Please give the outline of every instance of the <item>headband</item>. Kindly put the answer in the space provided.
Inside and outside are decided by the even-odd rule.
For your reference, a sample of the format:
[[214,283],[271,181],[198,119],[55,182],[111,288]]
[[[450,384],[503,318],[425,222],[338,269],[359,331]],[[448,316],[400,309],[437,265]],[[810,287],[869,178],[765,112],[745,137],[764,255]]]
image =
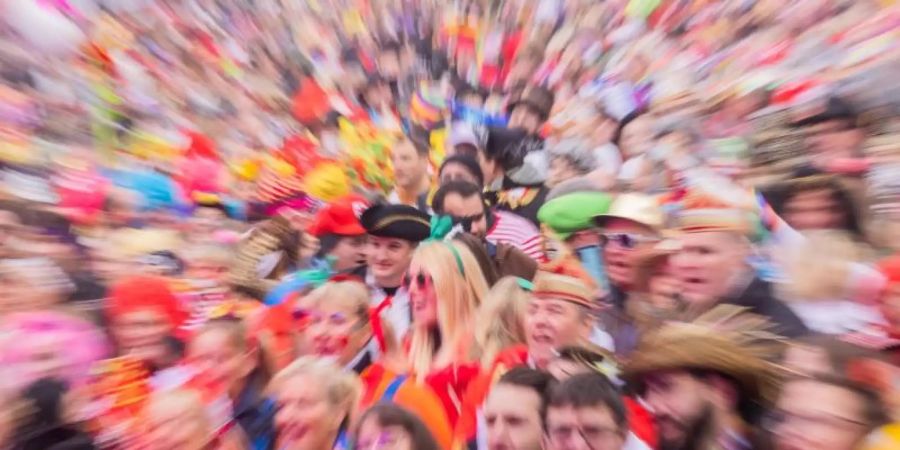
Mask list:
[[454,227],[452,218],[448,216],[434,215],[431,220],[431,232],[427,241],[434,241],[443,242],[451,251],[455,259],[459,273],[465,278],[465,272],[463,262],[459,251],[450,243],[445,241],[445,238],[452,233],[455,227]]

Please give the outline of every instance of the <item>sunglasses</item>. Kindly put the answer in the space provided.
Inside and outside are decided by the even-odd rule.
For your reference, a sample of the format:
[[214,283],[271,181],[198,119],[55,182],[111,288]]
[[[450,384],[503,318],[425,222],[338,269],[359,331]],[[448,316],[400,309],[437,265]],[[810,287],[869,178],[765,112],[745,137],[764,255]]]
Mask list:
[[402,282],[402,286],[408,290],[409,290],[413,283],[417,283],[418,289],[423,290],[433,284],[432,276],[421,272],[416,275],[412,274],[407,274],[404,278]]
[[454,225],[461,225],[465,232],[471,232],[472,226],[475,222],[482,220],[485,216],[484,212],[476,215],[468,216],[456,216],[450,215],[451,219]]
[[633,249],[643,243],[658,242],[657,238],[647,236],[633,233],[604,233],[600,235],[601,241],[601,245],[606,245],[613,243],[625,249]]

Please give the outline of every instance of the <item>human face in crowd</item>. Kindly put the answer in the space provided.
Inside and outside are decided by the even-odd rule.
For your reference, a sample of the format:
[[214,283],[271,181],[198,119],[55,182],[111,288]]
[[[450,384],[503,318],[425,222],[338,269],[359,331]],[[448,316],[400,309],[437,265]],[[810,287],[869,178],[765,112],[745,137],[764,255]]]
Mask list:
[[274,419],[274,423],[277,434],[278,448],[288,448],[294,450],[316,450],[331,447],[331,441],[339,428],[343,415],[334,413],[334,406],[327,400],[327,392],[321,388],[321,380],[309,375],[301,374],[289,383],[285,383],[275,394],[277,409]]
[[828,188],[801,191],[793,195],[784,206],[783,219],[797,230],[839,229],[845,227],[845,212],[840,208],[832,190]]
[[412,142],[405,140],[394,147],[391,157],[395,179],[397,186],[406,189],[413,189],[418,187],[427,173],[427,165],[428,161],[427,157],[418,153]]
[[789,345],[785,352],[783,359],[783,365],[788,369],[795,372],[808,375],[823,374],[827,374],[833,371],[833,368],[826,350],[821,347],[810,345],[798,344]]
[[806,143],[814,158],[823,158],[827,159],[840,158],[849,158],[857,156],[857,152],[865,138],[864,132],[846,120],[833,120],[810,126],[806,131],[807,133]]
[[487,429],[489,450],[541,450],[543,431],[541,415],[541,399],[537,392],[528,388],[512,384],[500,383],[492,389],[484,405],[484,413]]
[[495,181],[503,175],[502,167],[499,165],[498,161],[488,159],[483,151],[478,151],[477,157],[481,170],[485,177],[485,184],[489,186]]
[[120,355],[129,355],[153,364],[160,364],[166,361],[168,352],[165,342],[166,337],[173,331],[163,312],[151,309],[144,309],[132,311],[118,315],[113,321],[111,330],[115,341],[118,346]]
[[653,120],[651,116],[645,114],[635,119],[626,125],[622,130],[619,142],[619,148],[628,159],[637,156],[646,154],[650,150],[654,144]]
[[194,226],[192,231],[202,236],[204,233],[208,233],[213,231],[224,223],[227,218],[224,212],[216,208],[204,207],[199,207],[194,213],[192,220]]
[[438,300],[434,285],[434,280],[429,271],[425,267],[417,265],[413,265],[404,279],[404,285],[408,289],[412,311],[412,321],[416,326],[431,327],[438,325]]
[[775,414],[777,423],[770,425],[774,437],[775,449],[780,450],[854,450],[870,430],[865,423],[865,401],[857,393],[842,387],[814,380],[794,380],[785,385],[777,403]]
[[359,450],[415,450],[412,436],[402,427],[397,425],[383,426],[379,423],[378,418],[370,416],[366,418],[360,426],[358,434],[357,444],[355,448]]
[[383,287],[397,287],[408,268],[412,258],[412,254],[415,247],[411,242],[401,239],[370,236],[368,243],[368,253],[367,257],[368,265],[377,281],[396,283],[392,286],[387,285]]
[[682,298],[692,307],[710,307],[727,295],[735,287],[736,277],[746,270],[746,259],[749,253],[749,242],[744,238],[733,233],[723,232],[707,232],[703,233],[688,233],[682,237],[682,250],[672,257],[673,269],[681,285]]
[[661,449],[681,449],[696,448],[690,446],[691,438],[697,438],[701,432],[707,431],[713,413],[711,388],[703,380],[684,371],[667,371],[653,374],[644,378],[645,390],[643,398],[655,416]]
[[549,172],[547,180],[545,184],[549,187],[552,187],[566,180],[582,175],[574,165],[565,157],[556,157],[550,160]]
[[612,411],[606,405],[600,405],[577,407],[571,406],[549,407],[547,411],[547,436],[545,449],[550,450],[622,450],[627,432],[616,424]]
[[471,144],[460,144],[448,150],[448,156],[457,155],[467,155],[477,159],[479,151],[478,148]]
[[484,238],[488,231],[487,227],[486,208],[479,195],[475,195],[465,198],[460,195],[452,192],[445,197],[443,208],[445,214],[449,215],[455,220],[465,221],[471,224],[466,231],[480,238]]
[[200,258],[198,259],[188,259],[188,266],[187,271],[190,278],[198,280],[211,280],[216,281],[224,285],[227,280],[229,268],[227,264],[211,259]]
[[245,351],[244,347],[237,342],[227,329],[216,327],[204,331],[194,337],[188,345],[187,358],[195,368],[215,386],[220,386],[226,389],[231,395],[237,395],[242,387],[245,380],[255,366],[251,353]]
[[651,240],[656,237],[650,228],[635,222],[624,219],[610,219],[604,228],[603,235],[605,239],[604,252],[607,274],[612,284],[621,289],[628,290],[635,283],[637,272],[636,267],[638,255],[652,244]]
[[384,51],[380,53],[377,61],[379,73],[387,79],[392,80],[397,80],[399,77],[401,67],[400,66],[400,57],[398,52],[391,50],[387,51]]
[[329,254],[335,258],[334,266],[334,270],[338,272],[345,271],[366,264],[367,235],[360,235],[358,236],[347,236],[339,238],[337,243]]
[[211,435],[211,431],[204,417],[205,412],[199,399],[191,397],[184,398],[180,395],[164,395],[159,398],[151,400],[145,411],[144,422],[147,427],[146,441],[148,450],[167,450],[172,449],[201,450],[207,447]]
[[479,182],[473,173],[471,173],[465,165],[456,162],[452,162],[445,165],[444,166],[440,174],[440,181],[441,185],[445,184],[452,181],[464,181],[478,186]]
[[3,288],[0,294],[0,316],[10,313],[46,309],[60,302],[59,294],[52,288],[45,286],[37,286],[26,277],[22,276],[14,271],[0,272],[0,280],[3,284]]
[[530,134],[537,134],[543,122],[537,113],[530,107],[526,105],[521,105],[514,108],[511,114],[510,119],[508,124],[509,128],[522,128]]
[[312,351],[315,355],[323,357],[336,358],[339,364],[348,364],[361,349],[370,335],[368,328],[360,316],[359,311],[354,310],[352,303],[346,299],[333,298],[326,302],[320,302],[308,311],[308,326],[305,333]]
[[529,354],[535,361],[539,367],[546,367],[555,355],[556,349],[570,345],[574,345],[588,338],[592,324],[589,313],[579,306],[570,302],[556,299],[534,297],[530,300],[525,317],[526,341],[529,350]]

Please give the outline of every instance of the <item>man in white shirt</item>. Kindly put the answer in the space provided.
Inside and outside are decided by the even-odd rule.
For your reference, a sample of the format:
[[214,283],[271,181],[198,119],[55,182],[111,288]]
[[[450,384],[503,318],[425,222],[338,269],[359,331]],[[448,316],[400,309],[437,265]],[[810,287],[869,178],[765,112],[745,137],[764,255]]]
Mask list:
[[430,215],[411,206],[375,204],[362,213],[359,221],[368,233],[367,265],[365,279],[372,293],[371,303],[391,326],[397,338],[401,338],[409,328],[410,320],[409,300],[407,291],[401,287],[403,278],[407,271],[416,245],[430,235]]

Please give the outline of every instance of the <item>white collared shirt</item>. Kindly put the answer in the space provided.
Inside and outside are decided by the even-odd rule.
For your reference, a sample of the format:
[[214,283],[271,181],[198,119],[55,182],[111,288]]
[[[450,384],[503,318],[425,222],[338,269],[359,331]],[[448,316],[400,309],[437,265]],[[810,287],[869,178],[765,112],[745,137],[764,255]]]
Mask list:
[[[404,287],[400,287],[392,299],[391,304],[386,310],[382,312],[382,319],[390,323],[392,330],[399,341],[405,336],[411,325],[409,292]],[[366,283],[370,290],[371,294],[370,305],[375,308],[385,299],[386,295],[385,291],[377,285],[372,274],[367,270],[366,277]]]

